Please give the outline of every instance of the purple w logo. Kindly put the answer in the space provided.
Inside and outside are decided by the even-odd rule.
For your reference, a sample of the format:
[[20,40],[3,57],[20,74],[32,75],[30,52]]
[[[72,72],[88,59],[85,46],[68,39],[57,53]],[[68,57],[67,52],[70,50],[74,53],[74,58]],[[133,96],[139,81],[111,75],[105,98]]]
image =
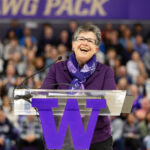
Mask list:
[[61,149],[62,147],[65,136],[67,129],[69,125],[70,129],[74,146],[75,149],[87,149],[91,146],[90,145],[94,131],[97,119],[101,108],[106,108],[106,103],[105,99],[87,99],[86,104],[87,108],[92,108],[91,117],[90,115],[89,121],[86,132],[85,133],[84,129],[79,109],[78,103],[76,99],[68,99],[66,105],[58,133],[57,131],[54,118],[52,111],[52,108],[54,108],[58,107],[58,99],[43,99],[33,98],[32,101],[32,106],[37,108],[39,112],[41,122],[46,143],[48,149]]

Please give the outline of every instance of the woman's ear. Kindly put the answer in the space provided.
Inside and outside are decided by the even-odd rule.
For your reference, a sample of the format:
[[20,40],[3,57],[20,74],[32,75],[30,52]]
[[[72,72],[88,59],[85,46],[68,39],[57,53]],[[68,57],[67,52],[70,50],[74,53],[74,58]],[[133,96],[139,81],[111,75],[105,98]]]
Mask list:
[[96,47],[96,53],[99,49],[99,47]]

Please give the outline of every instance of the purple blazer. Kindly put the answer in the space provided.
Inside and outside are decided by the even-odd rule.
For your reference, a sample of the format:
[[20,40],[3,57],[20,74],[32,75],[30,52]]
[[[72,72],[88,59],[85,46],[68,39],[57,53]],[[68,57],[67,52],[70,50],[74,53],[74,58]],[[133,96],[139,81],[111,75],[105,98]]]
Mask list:
[[[114,79],[114,74],[112,69],[105,65],[100,63],[98,63],[98,64],[95,71],[87,80],[84,84],[85,89],[90,90],[114,90],[116,89],[116,85]],[[67,61],[61,61],[61,62],[54,64],[51,67],[42,85],[42,89],[69,89],[69,86],[61,84],[62,83],[67,83],[71,84],[71,83],[73,79],[71,75],[68,70],[67,65]],[[96,143],[104,141],[110,137],[111,136],[110,121],[108,117],[106,116],[99,116],[98,119],[93,137],[92,142],[92,143]],[[60,83],[60,85],[52,85],[52,84]]]

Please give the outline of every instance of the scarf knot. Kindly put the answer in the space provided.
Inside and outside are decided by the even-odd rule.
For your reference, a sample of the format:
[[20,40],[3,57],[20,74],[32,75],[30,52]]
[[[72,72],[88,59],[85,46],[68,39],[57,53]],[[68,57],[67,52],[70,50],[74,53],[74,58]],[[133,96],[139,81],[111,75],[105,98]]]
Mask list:
[[84,89],[84,83],[87,79],[87,78],[93,74],[96,69],[97,63],[96,59],[96,55],[93,55],[91,59],[81,68],[80,68],[78,64],[74,53],[69,57],[69,58],[67,62],[67,67],[70,73],[73,77],[73,79],[71,83],[71,85],[72,85],[74,86],[70,86],[69,89],[75,90],[76,89]]

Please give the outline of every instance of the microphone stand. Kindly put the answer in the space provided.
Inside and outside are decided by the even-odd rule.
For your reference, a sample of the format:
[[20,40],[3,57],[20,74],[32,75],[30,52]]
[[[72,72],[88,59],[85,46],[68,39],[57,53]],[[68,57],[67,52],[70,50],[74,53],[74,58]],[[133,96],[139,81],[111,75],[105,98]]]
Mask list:
[[[30,76],[25,78],[22,82],[22,83],[17,86],[14,87],[13,92],[13,99],[15,99],[14,94],[15,89],[20,89],[25,88],[25,85],[24,85],[27,80],[33,77],[37,74],[38,74],[43,71],[50,67],[52,65],[56,63],[62,59],[62,56],[59,56],[55,62],[50,65],[47,66],[36,72]],[[24,97],[22,96],[23,99],[28,100],[28,98],[32,98],[33,97],[29,94],[25,95]],[[16,98],[19,99],[19,98],[20,97]],[[27,88],[26,87],[26,89],[27,89]]]

